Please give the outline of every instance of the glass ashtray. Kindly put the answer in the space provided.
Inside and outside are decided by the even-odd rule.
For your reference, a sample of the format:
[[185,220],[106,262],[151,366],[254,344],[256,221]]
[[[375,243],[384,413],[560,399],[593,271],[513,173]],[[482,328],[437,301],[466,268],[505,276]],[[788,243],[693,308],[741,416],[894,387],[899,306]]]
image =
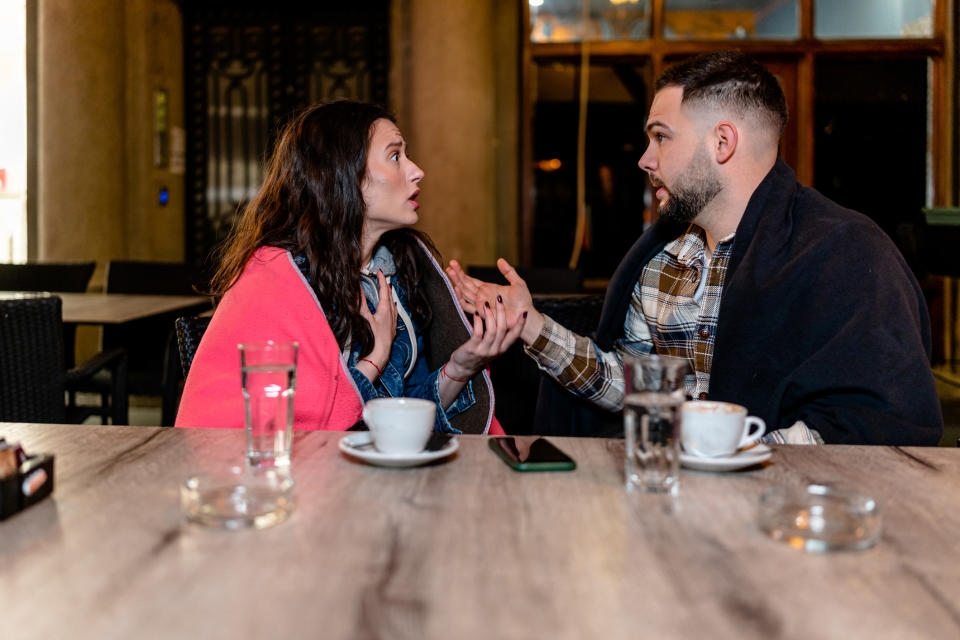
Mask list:
[[868,549],[877,543],[881,534],[882,520],[878,505],[874,499],[826,485],[813,484],[803,487],[771,487],[760,498],[758,514],[758,527],[776,540],[783,541],[795,548],[816,552]]
[[241,467],[230,467],[220,471],[195,475],[187,478],[181,486],[181,508],[187,520],[206,526],[233,530],[247,528],[261,529],[275,525],[287,519],[293,509],[293,480],[287,471],[272,469],[248,469]]

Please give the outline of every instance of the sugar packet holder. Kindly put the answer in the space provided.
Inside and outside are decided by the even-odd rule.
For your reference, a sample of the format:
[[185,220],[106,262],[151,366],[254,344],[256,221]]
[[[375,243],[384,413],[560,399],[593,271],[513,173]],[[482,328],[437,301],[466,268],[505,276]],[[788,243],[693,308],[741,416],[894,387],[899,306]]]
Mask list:
[[47,454],[39,454],[28,457],[20,464],[16,473],[0,480],[0,520],[4,520],[42,500],[52,493],[54,481],[54,456]]

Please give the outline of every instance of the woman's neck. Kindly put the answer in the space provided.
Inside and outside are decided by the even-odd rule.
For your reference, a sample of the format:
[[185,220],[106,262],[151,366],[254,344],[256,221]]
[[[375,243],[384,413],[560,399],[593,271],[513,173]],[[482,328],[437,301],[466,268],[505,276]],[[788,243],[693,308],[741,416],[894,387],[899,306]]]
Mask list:
[[370,263],[373,257],[374,251],[380,239],[381,234],[368,235],[368,234],[365,230],[362,235],[361,248],[361,268],[366,268]]

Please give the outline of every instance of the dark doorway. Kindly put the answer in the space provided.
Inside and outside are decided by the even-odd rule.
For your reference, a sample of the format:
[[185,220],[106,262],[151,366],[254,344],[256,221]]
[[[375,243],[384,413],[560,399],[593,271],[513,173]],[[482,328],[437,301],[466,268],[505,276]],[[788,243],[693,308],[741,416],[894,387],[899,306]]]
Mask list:
[[349,98],[386,105],[389,63],[389,2],[385,0],[354,0],[348,3],[304,3],[288,0],[257,2],[212,0],[183,2],[185,57],[185,118],[187,138],[186,183],[186,260],[204,267],[212,248],[226,235],[239,209],[255,193],[262,179],[263,163],[272,148],[278,129],[297,111],[313,103],[334,98]]

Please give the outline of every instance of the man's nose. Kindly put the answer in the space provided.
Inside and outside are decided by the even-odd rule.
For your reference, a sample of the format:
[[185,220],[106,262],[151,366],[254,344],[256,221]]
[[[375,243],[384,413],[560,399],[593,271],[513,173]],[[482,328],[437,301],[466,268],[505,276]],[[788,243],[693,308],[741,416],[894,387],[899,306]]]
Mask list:
[[657,170],[654,155],[651,151],[652,145],[649,145],[641,157],[638,162],[638,167],[642,170],[649,172]]

